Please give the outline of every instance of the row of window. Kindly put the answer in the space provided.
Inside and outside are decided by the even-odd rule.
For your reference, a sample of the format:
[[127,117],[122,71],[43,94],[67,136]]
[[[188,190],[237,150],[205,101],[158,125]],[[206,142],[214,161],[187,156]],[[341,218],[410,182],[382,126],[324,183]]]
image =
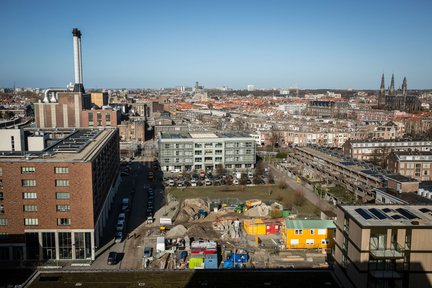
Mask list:
[[[291,239],[290,241],[290,245],[299,245],[299,239]],[[305,244],[308,245],[314,245],[315,243],[314,244],[314,239],[306,239],[306,240]],[[328,245],[330,242],[330,240],[328,239],[322,239],[321,242],[322,245]]]
[[[24,225],[29,226],[35,226],[39,225],[39,223],[38,218],[25,218],[24,221]],[[71,225],[71,219],[69,218],[57,218],[57,225],[62,226],[66,226]],[[8,219],[6,218],[0,218],[0,226],[4,226],[8,225]]]
[[[21,180],[22,184],[22,187],[35,187],[36,185],[36,180],[34,179],[23,179]],[[56,179],[55,182],[55,186],[58,187],[68,187],[69,185],[69,180],[63,179]]]
[[[326,229],[310,229],[309,232],[310,230],[310,235],[314,235],[315,234],[315,230],[318,230],[318,235],[326,235],[327,232]],[[303,233],[303,229],[295,229],[295,235],[302,235]]]
[[[62,205],[56,205],[56,211],[61,212],[66,212],[70,211],[70,205],[64,204],[60,204]],[[28,212],[34,212],[38,211],[37,209],[37,205],[23,205],[23,211]]]
[[[69,199],[70,199],[70,193],[68,192],[56,192],[56,199],[60,200]],[[25,192],[22,194],[23,198],[24,199],[37,199],[37,193],[35,192]]]
[[[31,166],[23,166],[25,167],[21,167],[21,173],[24,174],[35,173],[36,169],[35,167]],[[57,174],[68,174],[69,172],[69,168],[67,167],[54,167],[54,173]]]

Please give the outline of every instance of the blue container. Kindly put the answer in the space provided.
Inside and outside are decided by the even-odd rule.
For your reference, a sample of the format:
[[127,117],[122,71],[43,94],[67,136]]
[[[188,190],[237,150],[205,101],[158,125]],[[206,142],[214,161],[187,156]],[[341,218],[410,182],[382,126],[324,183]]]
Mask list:
[[207,269],[218,269],[218,261],[217,254],[206,254],[204,258],[204,268]]

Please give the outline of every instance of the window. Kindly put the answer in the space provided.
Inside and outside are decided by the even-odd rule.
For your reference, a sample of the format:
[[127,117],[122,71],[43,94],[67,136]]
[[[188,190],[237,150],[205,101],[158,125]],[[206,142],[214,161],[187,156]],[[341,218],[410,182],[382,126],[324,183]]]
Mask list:
[[0,218],[0,226],[6,226],[8,223],[8,219],[6,218]]
[[65,187],[69,186],[69,180],[61,179],[56,179],[55,182],[55,186],[58,187]]
[[7,239],[9,235],[8,233],[2,232],[0,234],[0,239]]
[[295,235],[302,235],[303,234],[303,230],[301,229],[295,229]]
[[3,201],[4,200],[3,193],[4,192],[0,192],[0,201]]
[[31,187],[36,186],[36,180],[32,179],[24,179],[22,180],[21,180],[23,188],[24,187]]
[[25,218],[24,220],[24,224],[27,226],[34,226],[38,225],[38,219],[36,218]]
[[89,112],[88,114],[89,124],[90,127],[95,125],[94,124],[93,112]]
[[3,180],[0,180],[0,189],[3,189]]
[[56,205],[56,208],[58,212],[66,212],[70,211],[70,205]]
[[222,162],[222,157],[215,157],[215,161],[218,162]]
[[35,167],[31,167],[25,166],[26,167],[21,167],[21,174],[25,174],[34,173],[35,171]]
[[0,214],[4,214],[5,213],[4,210],[4,205],[2,204],[0,204]]
[[202,148],[202,144],[200,143],[195,143],[195,148]]
[[329,243],[329,239],[322,239],[321,242],[321,244],[326,245],[330,244]]
[[111,117],[110,113],[107,112],[106,115],[106,126],[111,126],[110,115]]
[[23,207],[23,211],[28,212],[33,212],[37,211],[37,205],[24,205]]
[[57,225],[62,226],[66,226],[71,225],[71,219],[69,218],[58,218],[57,221]]
[[2,167],[0,167],[0,176],[4,175],[3,174],[2,171]]
[[170,144],[166,144],[164,145],[165,149],[169,149],[170,148]]
[[314,245],[314,239],[306,239],[306,245]]
[[102,114],[99,112],[97,112],[97,124],[98,126],[102,126]]
[[55,167],[55,174],[68,174],[69,172],[68,167]]
[[195,155],[202,155],[202,151],[201,150],[197,150],[196,152],[195,150]]
[[202,158],[201,157],[197,157],[196,159],[195,157],[195,162],[202,162]]
[[70,193],[66,192],[57,192],[56,195],[56,199],[62,200],[63,199],[70,199]]
[[37,199],[37,193],[33,192],[24,192],[23,195],[23,199]]
[[315,233],[314,229],[310,229],[310,235],[314,235],[314,231]]

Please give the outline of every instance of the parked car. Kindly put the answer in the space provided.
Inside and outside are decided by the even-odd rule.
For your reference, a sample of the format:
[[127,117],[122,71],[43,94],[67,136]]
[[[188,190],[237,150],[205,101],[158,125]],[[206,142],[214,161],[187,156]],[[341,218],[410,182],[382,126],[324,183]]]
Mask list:
[[120,221],[118,223],[117,221],[116,230],[116,231],[121,232],[123,232],[125,224],[124,226],[124,222]]
[[169,186],[172,187],[175,185],[175,181],[171,179],[168,181]]
[[119,213],[118,217],[118,221],[123,221],[123,223],[126,219],[126,214],[124,212],[120,212],[122,213]]
[[193,178],[190,182],[190,183],[192,187],[196,187],[197,185],[197,181],[194,179]]
[[117,252],[111,251],[108,256],[107,263],[109,265],[114,265],[118,263],[119,258],[119,254]]
[[207,186],[211,186],[212,185],[212,181],[209,179],[205,179],[205,185]]
[[120,173],[120,176],[124,176],[125,177],[131,175],[127,172],[124,172],[124,171]]
[[115,234],[115,243],[120,243],[123,239],[123,232],[119,231],[118,230]]
[[152,256],[152,254],[153,248],[151,247],[145,247],[144,250],[144,257],[145,257],[147,258]]

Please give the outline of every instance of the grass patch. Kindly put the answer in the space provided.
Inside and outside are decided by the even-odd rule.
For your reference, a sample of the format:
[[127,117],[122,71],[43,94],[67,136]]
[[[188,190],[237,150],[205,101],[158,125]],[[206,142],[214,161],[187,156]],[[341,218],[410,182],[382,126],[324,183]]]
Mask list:
[[253,199],[259,199],[265,202],[268,201],[277,201],[283,204],[285,208],[295,208],[300,215],[319,215],[319,211],[315,205],[305,199],[301,206],[295,205],[296,201],[296,191],[289,187],[279,187],[279,185],[234,186],[206,186],[181,188],[173,187],[166,187],[166,193],[172,194],[176,199],[183,200],[189,198],[217,199],[236,198],[242,201]]

